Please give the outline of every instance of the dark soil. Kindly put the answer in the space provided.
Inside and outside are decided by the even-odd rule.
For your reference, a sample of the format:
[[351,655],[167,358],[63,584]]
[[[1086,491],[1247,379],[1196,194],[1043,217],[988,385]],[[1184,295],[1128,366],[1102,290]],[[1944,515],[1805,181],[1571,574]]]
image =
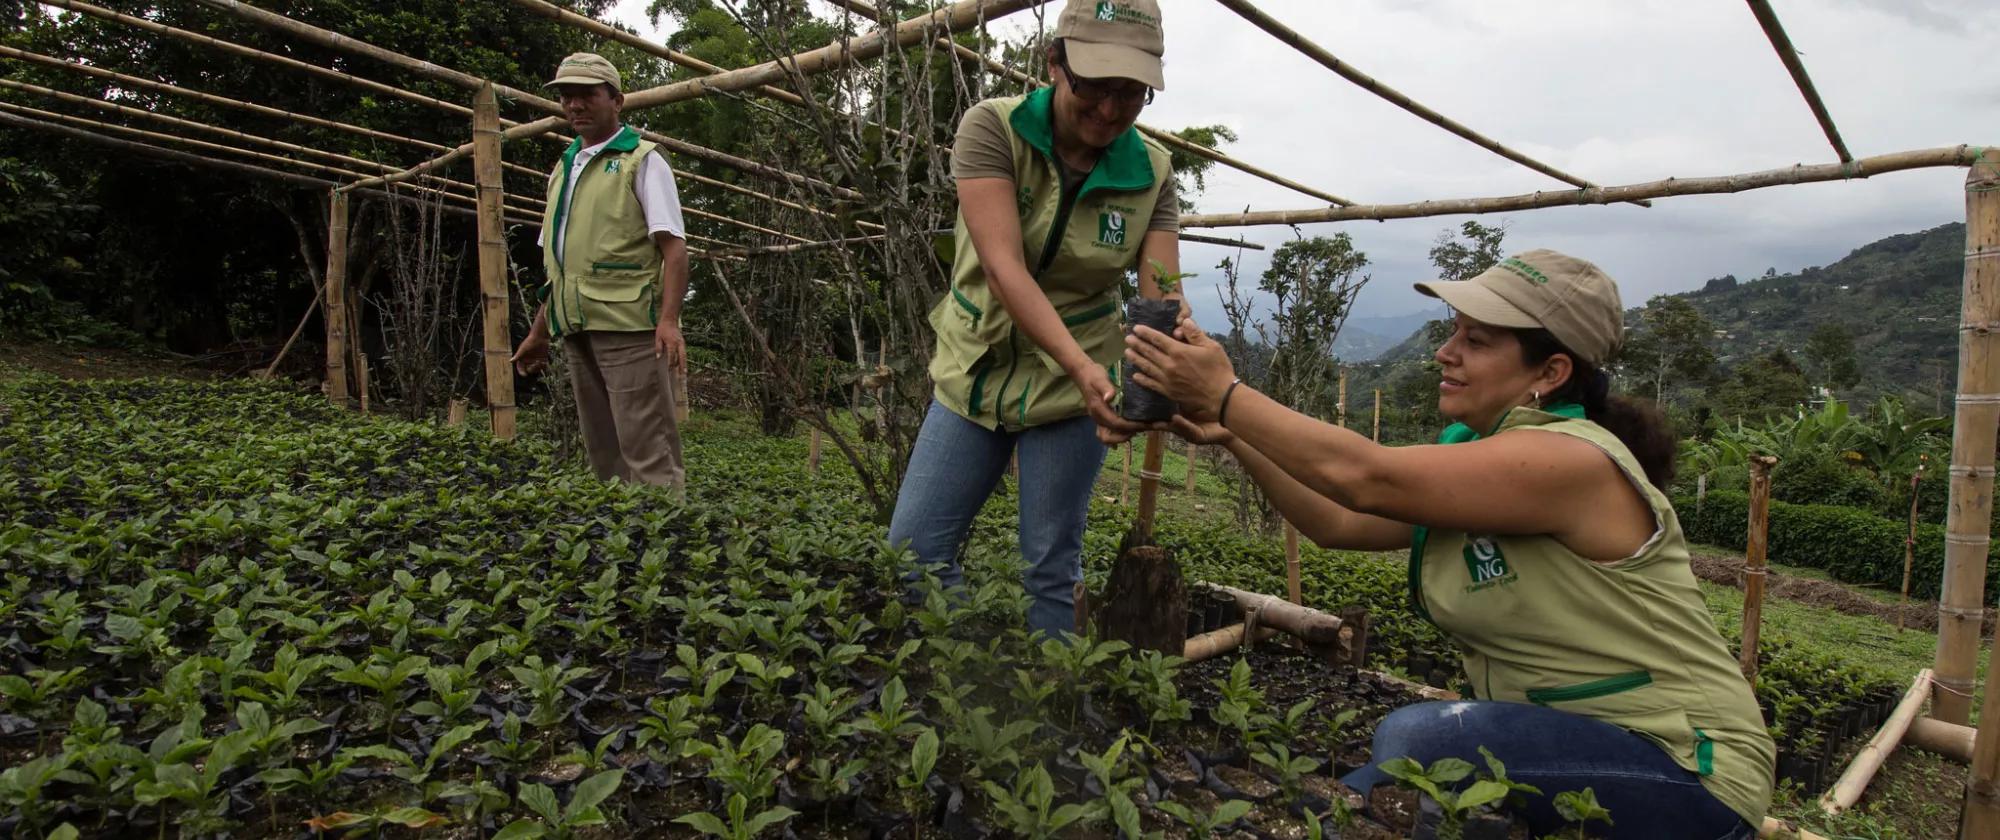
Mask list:
[[[1837,582],[1786,575],[1771,570],[1766,576],[1766,593],[1771,596],[1852,615],[1875,617],[1894,624],[1900,616],[1902,627],[1930,632],[1937,631],[1937,602],[1917,600],[1901,605],[1886,603],[1856,592],[1849,586]],[[1690,557],[1694,573],[1702,580],[1739,589],[1743,588],[1742,572],[1745,562],[1743,557],[1702,554],[1696,553]],[[1995,631],[1995,616],[1989,612],[1983,631],[1984,636],[1992,637]]]

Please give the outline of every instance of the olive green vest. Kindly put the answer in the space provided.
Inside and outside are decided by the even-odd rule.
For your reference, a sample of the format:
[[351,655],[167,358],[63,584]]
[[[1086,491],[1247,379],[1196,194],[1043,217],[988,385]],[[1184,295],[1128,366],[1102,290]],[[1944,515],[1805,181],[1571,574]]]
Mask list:
[[1442,529],[1418,532],[1409,563],[1415,606],[1458,643],[1474,693],[1481,699],[1533,703],[1613,723],[1657,743],[1682,767],[1699,774],[1706,789],[1753,825],[1760,824],[1772,794],[1775,750],[1750,687],[1713,624],[1692,571],[1682,530],[1668,499],[1649,482],[1630,451],[1609,430],[1582,418],[1575,406],[1561,406],[1559,414],[1522,408],[1512,410],[1493,433],[1505,434],[1526,428],[1575,436],[1601,448],[1642,492],[1660,528],[1634,556],[1614,563],[1596,563],[1574,553],[1551,536],[1475,535]]
[[[1051,89],[1045,89],[998,102],[1012,148],[1025,261],[1038,284],[1084,352],[1118,382],[1122,343],[1120,285],[1126,271],[1136,269],[1141,241],[1171,167],[1167,151],[1130,128],[1108,146],[1070,204],[1064,203],[1052,142]],[[1027,428],[1084,414],[1083,395],[1054,358],[1021,332],[991,290],[960,212],[957,218],[951,292],[935,305],[929,319],[938,336],[930,372],[939,404],[986,427]]]
[[[549,326],[554,337],[578,331],[650,331],[657,325],[664,262],[651,238],[635,186],[640,163],[656,146],[627,125],[580,171],[575,171],[575,156],[584,146],[580,136],[565,151],[549,183],[545,222],[546,242],[544,262],[548,285],[543,294],[549,305]],[[556,249],[557,231],[563,231],[561,254]],[[565,201],[565,193],[574,191],[574,199]]]

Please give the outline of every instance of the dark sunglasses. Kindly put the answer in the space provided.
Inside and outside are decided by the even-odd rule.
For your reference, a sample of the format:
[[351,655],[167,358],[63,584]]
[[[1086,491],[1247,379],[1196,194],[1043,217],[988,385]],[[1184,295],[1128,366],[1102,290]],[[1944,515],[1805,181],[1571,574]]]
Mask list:
[[1077,75],[1070,66],[1065,55],[1058,62],[1066,77],[1074,95],[1085,102],[1093,104],[1101,102],[1108,98],[1114,98],[1120,105],[1149,104],[1153,103],[1155,90],[1142,84],[1135,87],[1120,87],[1116,81],[1086,78]]

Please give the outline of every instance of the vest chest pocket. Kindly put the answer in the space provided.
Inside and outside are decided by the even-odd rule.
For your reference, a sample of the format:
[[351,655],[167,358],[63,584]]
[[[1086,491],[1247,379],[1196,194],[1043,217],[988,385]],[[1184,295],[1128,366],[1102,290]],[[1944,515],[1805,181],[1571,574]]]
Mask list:
[[593,262],[589,273],[578,278],[579,291],[586,297],[606,303],[629,303],[639,300],[657,279],[657,275],[638,263],[606,262]]

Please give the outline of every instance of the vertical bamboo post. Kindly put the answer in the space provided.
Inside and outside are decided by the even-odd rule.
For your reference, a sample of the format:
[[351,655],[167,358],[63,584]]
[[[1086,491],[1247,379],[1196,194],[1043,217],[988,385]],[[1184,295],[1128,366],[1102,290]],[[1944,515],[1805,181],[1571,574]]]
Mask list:
[[501,136],[497,99],[491,82],[482,85],[474,100],[473,130],[477,199],[479,280],[483,305],[484,371],[492,434],[499,440],[512,440],[516,433],[516,410],[511,349],[506,247],[503,216],[504,186],[502,176]]
[[1140,534],[1148,537],[1152,536],[1164,449],[1163,433],[1155,431],[1146,433],[1146,447],[1140,477],[1139,509],[1136,527]]
[[447,427],[457,427],[464,424],[468,413],[469,403],[467,399],[461,398],[453,398],[448,404],[446,423]]
[[1299,533],[1296,527],[1287,520],[1284,527],[1286,570],[1288,600],[1295,604],[1302,604],[1302,590]]
[[363,348],[363,341],[360,323],[361,303],[357,300],[347,308],[349,343],[349,361],[356,374],[356,383],[359,393],[359,405],[362,415],[370,414],[370,370],[368,361]]
[[689,374],[684,364],[683,369],[677,370],[675,374],[675,398],[672,410],[677,424],[686,422],[689,418],[691,413],[691,400]]
[[810,475],[818,476],[822,455],[822,437],[819,428],[815,427],[810,429],[808,460],[808,470]]
[[1381,421],[1381,389],[1375,389],[1373,393],[1374,398],[1373,417],[1373,429],[1371,437],[1372,440],[1379,443],[1380,439]]
[[[2000,837],[2000,691],[1989,690],[1985,693],[1979,727],[1974,735],[1972,757],[1969,767],[1966,800],[1964,804],[1961,840]],[[1989,674],[2000,674],[2000,644],[1995,644],[1989,657]],[[1934,701],[1943,699],[1941,694],[1934,694]]]
[[1336,412],[1336,424],[1345,427],[1347,419],[1347,373],[1343,368],[1339,373],[1338,378]]
[[1754,687],[1758,669],[1758,641],[1761,623],[1761,609],[1767,572],[1766,563],[1771,469],[1778,459],[1768,456],[1753,456],[1750,460],[1750,492],[1746,559],[1742,646],[1738,662],[1743,673]]
[[325,283],[322,292],[327,336],[326,340],[328,397],[335,406],[346,409],[348,399],[346,283],[349,199],[346,193],[336,190],[331,193]]
[[1970,170],[1966,179],[1967,237],[1960,330],[1958,386],[1956,394],[1945,561],[1939,609],[1939,638],[1934,669],[1937,692],[1932,717],[1951,723],[1967,724],[1975,687],[1975,668],[1981,632],[1994,477],[1996,431],[2000,426],[2000,367],[1994,357],[2000,354],[2000,149],[1987,149]]
[[1906,533],[1906,541],[1905,564],[1897,617],[1897,628],[1900,633],[1904,628],[1904,611],[1899,608],[1907,605],[1913,569],[1915,537],[1917,524],[1919,485],[1923,469],[1921,465],[1913,471],[1910,482],[1911,503]]
[[1191,442],[1187,445],[1186,458],[1186,470],[1184,491],[1191,493],[1196,489],[1197,467],[1200,446]]

